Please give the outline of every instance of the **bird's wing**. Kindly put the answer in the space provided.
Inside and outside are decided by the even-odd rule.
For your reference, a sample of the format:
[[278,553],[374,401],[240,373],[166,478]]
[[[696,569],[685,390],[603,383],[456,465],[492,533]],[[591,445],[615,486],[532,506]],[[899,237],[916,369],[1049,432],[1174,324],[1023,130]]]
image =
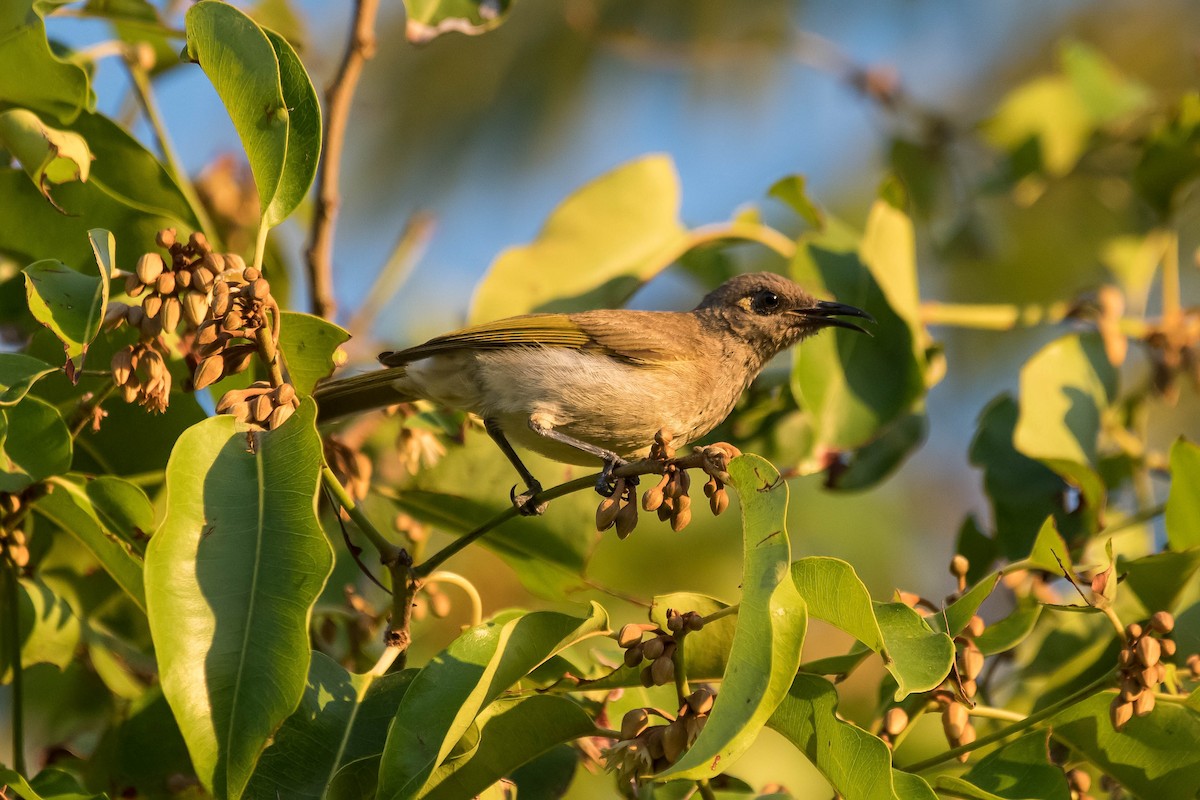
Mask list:
[[630,363],[645,364],[689,358],[688,336],[664,331],[658,314],[691,321],[690,315],[661,312],[606,311],[571,314],[538,314],[514,317],[481,324],[439,336],[412,348],[380,354],[380,361],[387,366],[400,366],[435,355],[470,349],[499,349],[513,347],[556,347],[605,353]]

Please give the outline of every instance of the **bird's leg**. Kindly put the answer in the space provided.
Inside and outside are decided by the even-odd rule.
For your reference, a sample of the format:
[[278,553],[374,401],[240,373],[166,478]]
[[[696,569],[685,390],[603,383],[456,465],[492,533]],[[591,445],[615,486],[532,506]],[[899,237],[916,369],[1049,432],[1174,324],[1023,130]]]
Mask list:
[[484,423],[486,431],[512,464],[527,487],[527,492],[517,495],[515,491],[515,485],[510,491],[510,497],[514,505],[522,516],[538,516],[544,513],[548,506],[546,502],[532,504],[533,498],[542,491],[542,487],[522,461],[504,435],[498,423],[491,419],[485,419]]
[[[613,452],[577,439],[561,432],[543,422],[535,415],[529,421],[530,428],[536,433],[547,438],[568,445],[603,461],[603,469],[596,483],[596,491],[603,496],[610,497],[614,491],[615,478],[612,473],[617,468],[626,465],[628,462]],[[636,476],[625,477],[627,483],[635,486],[638,482]]]

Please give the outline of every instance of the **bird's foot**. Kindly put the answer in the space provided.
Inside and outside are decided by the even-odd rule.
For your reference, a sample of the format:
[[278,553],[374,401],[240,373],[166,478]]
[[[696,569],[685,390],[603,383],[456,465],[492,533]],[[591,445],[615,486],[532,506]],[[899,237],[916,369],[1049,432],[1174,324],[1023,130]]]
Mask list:
[[[618,479],[613,473],[617,469],[628,464],[629,462],[613,453],[608,453],[604,459],[604,467],[596,482],[595,489],[597,493],[604,497],[611,497],[615,492]],[[628,476],[620,479],[630,486],[636,486],[639,482],[637,476]]]
[[534,481],[527,487],[527,491],[519,495],[515,493],[517,488],[515,485],[510,491],[510,497],[520,516],[542,516],[548,507],[548,501],[540,502],[535,502],[535,498],[542,492],[542,487],[539,482]]

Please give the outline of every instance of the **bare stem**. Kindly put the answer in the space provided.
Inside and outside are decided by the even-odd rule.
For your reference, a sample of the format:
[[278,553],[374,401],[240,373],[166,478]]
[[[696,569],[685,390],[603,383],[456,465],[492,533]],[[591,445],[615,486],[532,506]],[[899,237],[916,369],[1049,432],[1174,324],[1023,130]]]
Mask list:
[[424,583],[448,583],[456,586],[466,593],[471,603],[471,627],[481,623],[483,614],[482,605],[482,599],[476,587],[466,578],[456,573],[445,571],[437,571],[428,576]]
[[[322,465],[322,479],[328,489],[348,516],[352,519],[360,530],[371,542],[379,554],[381,563],[387,565],[402,558],[403,549],[394,544],[381,534],[360,509],[328,465]],[[394,592],[399,588],[393,587]]]
[[715,611],[708,615],[701,618],[701,622],[706,625],[717,620],[730,615],[737,614],[740,609],[740,604],[734,604],[725,608]]
[[80,416],[72,428],[70,433],[72,439],[76,439],[92,420],[94,411],[98,408],[110,397],[114,394],[117,388],[115,381],[111,380],[111,373],[107,373],[110,378],[106,386],[97,392],[89,402],[81,405],[78,412]]
[[336,309],[333,287],[332,251],[339,200],[340,165],[351,104],[365,61],[373,57],[375,52],[375,22],[380,0],[357,0],[351,38],[336,75],[326,92],[326,111],[324,137],[324,150],[319,167],[317,194],[310,241],[306,254],[314,313],[325,318],[333,318]]

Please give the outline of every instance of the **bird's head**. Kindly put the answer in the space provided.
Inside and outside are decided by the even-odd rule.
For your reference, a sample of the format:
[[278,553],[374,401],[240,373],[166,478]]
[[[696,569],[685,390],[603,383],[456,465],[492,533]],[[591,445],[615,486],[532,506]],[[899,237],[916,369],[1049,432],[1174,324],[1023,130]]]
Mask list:
[[839,327],[867,333],[861,326],[840,317],[855,317],[875,322],[869,314],[855,307],[835,302],[818,300],[792,281],[775,273],[753,273],[735,276],[705,296],[695,312],[717,322],[751,347],[764,361],[824,327]]

